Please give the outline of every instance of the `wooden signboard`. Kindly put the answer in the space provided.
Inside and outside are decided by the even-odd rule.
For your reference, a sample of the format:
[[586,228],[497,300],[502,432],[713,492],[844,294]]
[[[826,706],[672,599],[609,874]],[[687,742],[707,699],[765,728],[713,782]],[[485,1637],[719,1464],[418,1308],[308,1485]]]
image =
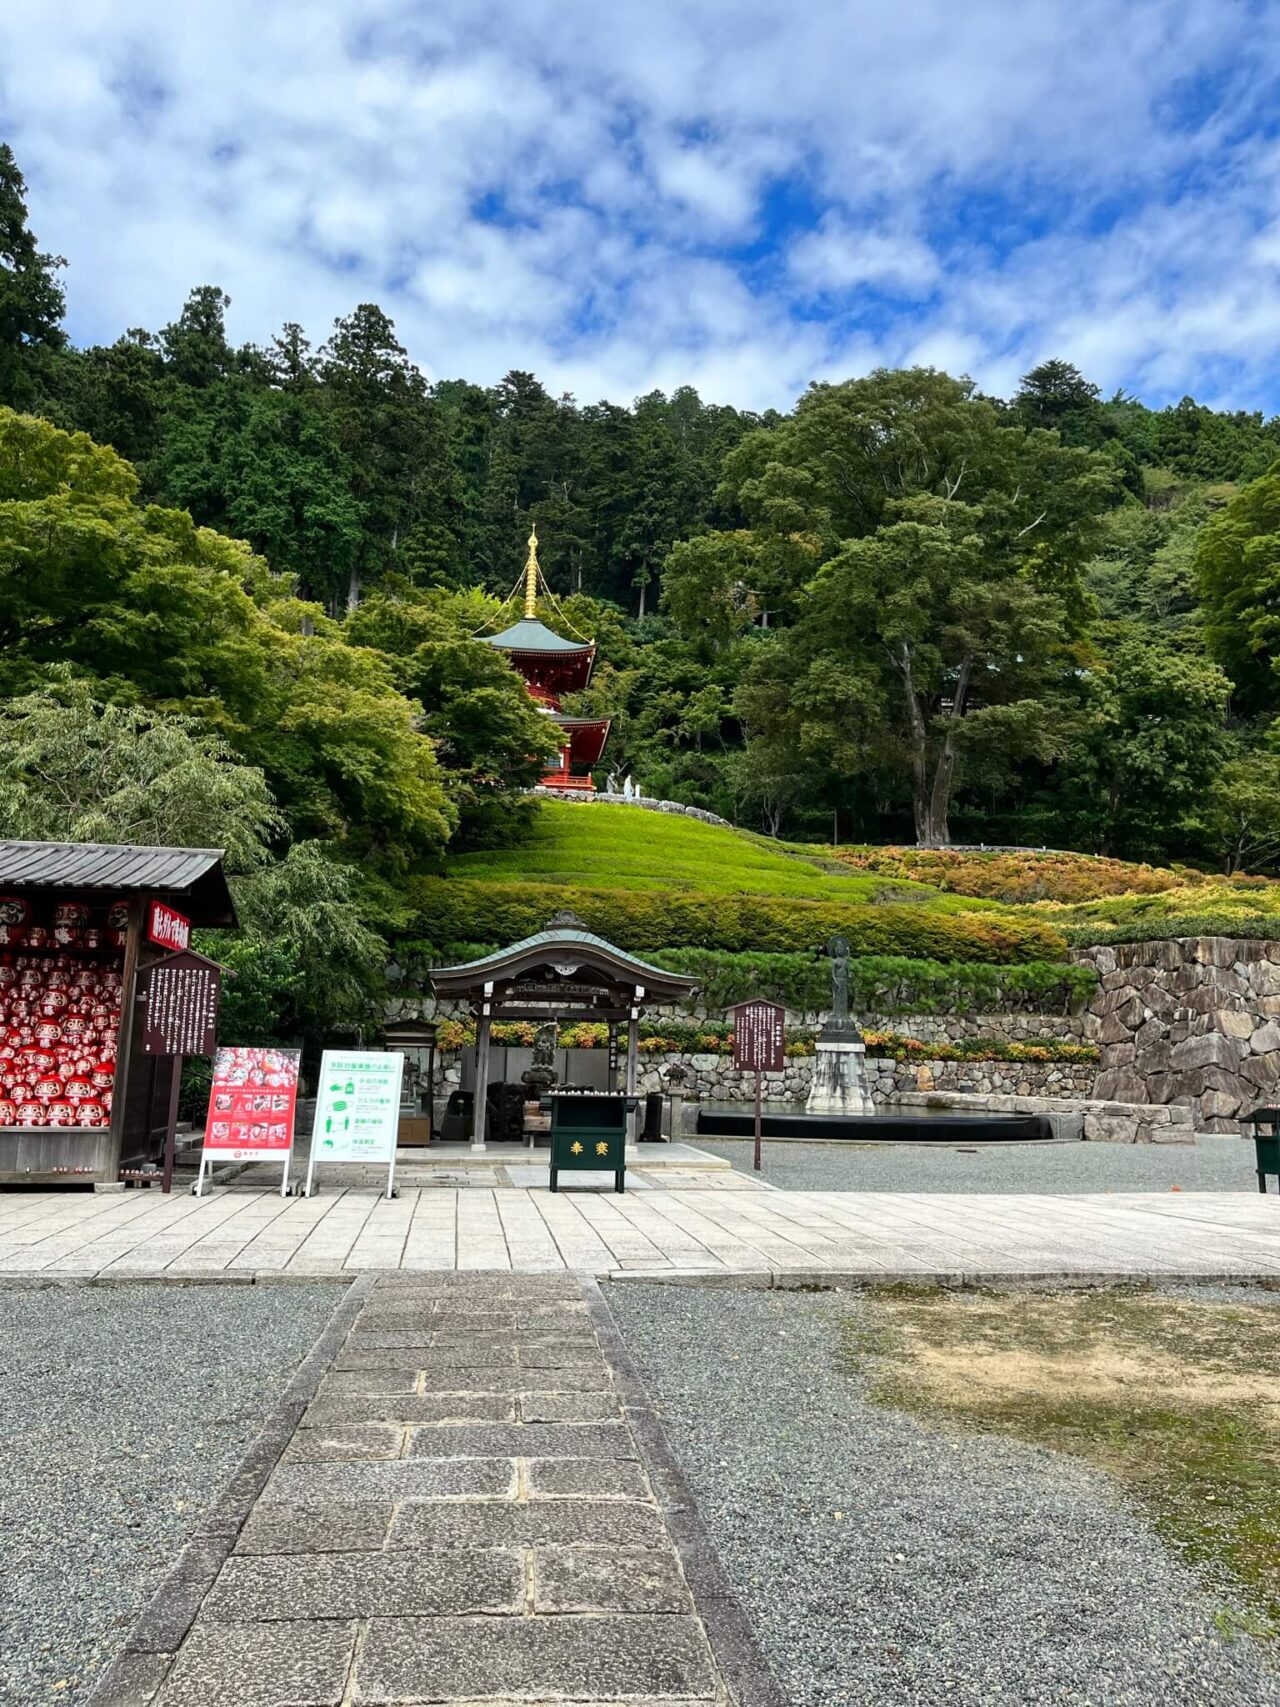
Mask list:
[[759,1172],[762,1166],[761,1143],[761,1076],[763,1072],[777,1072],[783,1070],[785,1059],[785,1010],[781,1005],[763,1000],[753,1000],[737,1004],[729,1010],[734,1036],[733,1060],[735,1068],[755,1072],[754,1127],[754,1169]]
[[217,1048],[217,1021],[220,997],[221,969],[217,963],[192,951],[174,954],[138,971],[136,993],[144,1002],[143,1045],[145,1054],[165,1056],[212,1056]]
[[734,1030],[733,1062],[736,1069],[769,1072],[783,1071],[784,1066],[784,1030],[785,1010],[781,1005],[763,1000],[742,1002],[729,1010]]

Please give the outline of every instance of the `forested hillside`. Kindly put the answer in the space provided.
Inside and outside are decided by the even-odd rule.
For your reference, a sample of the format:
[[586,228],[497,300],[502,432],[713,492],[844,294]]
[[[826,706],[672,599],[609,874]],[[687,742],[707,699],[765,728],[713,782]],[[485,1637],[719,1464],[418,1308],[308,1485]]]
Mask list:
[[290,1023],[320,1029],[376,981],[386,933],[410,927],[405,878],[439,881],[462,858],[522,845],[547,732],[512,669],[475,635],[495,628],[536,522],[547,576],[568,620],[599,643],[594,680],[566,709],[613,719],[600,776],[630,773],[648,793],[708,808],[745,828],[795,842],[1045,845],[1221,871],[1273,871],[1279,851],[1280,421],[1182,402],[1156,410],[1122,394],[1107,399],[1066,360],[1045,361],[1005,400],[931,368],[890,371],[808,389],[788,414],[749,415],[683,388],[619,403],[555,396],[525,371],[488,386],[415,366],[377,305],[359,304],[329,329],[286,324],[267,347],[230,342],[223,291],[200,284],[165,326],[124,330],[112,345],[78,349],[64,332],[63,263],[30,232],[19,165],[0,147],[0,808],[8,833],[218,841],[231,847],[251,924],[236,1001],[288,1002]]

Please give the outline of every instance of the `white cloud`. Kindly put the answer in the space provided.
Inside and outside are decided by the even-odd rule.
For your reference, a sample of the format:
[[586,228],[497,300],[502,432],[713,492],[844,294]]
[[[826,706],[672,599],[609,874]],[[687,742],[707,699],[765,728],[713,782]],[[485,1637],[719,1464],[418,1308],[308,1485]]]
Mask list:
[[1038,358],[1062,354],[1107,388],[1121,384],[1159,398],[1213,385],[1243,405],[1280,406],[1274,350],[1280,313],[1280,192],[1275,151],[1261,140],[1280,68],[1280,11],[1195,0],[923,0],[889,9],[868,0],[817,0],[797,10],[758,0],[295,0],[63,0],[56,32],[36,7],[9,7],[0,26],[0,126],[28,176],[33,222],[45,246],[66,254],[70,329],[84,340],[173,319],[191,285],[217,281],[232,295],[232,335],[265,341],[285,318],[302,320],[316,341],[358,300],[380,300],[425,371],[494,380],[509,366],[534,367],[552,388],[615,397],[690,381],[725,401],[785,407],[806,383],[887,361],[934,360],[1004,391]]

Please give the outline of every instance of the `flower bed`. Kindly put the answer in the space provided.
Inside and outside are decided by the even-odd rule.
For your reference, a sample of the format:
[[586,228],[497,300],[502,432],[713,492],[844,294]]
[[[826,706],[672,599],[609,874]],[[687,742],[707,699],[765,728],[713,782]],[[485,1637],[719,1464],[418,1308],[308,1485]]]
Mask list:
[[[947,1043],[927,1042],[898,1033],[878,1031],[863,1034],[868,1054],[900,1060],[985,1061],[1092,1064],[1099,1059],[1095,1045],[1052,1040],[1025,1044],[998,1039],[962,1039]],[[642,1056],[674,1054],[732,1056],[733,1030],[725,1024],[692,1025],[641,1021],[639,1051]],[[560,1028],[558,1046],[564,1048],[606,1048],[608,1027],[599,1023],[580,1023]],[[473,1020],[450,1019],[440,1022],[436,1041],[441,1052],[453,1052],[474,1045],[476,1032]],[[531,1021],[495,1022],[491,1040],[496,1044],[513,1047],[533,1047],[539,1026]],[[789,1030],[784,1051],[788,1059],[813,1056],[818,1035],[810,1030]]]

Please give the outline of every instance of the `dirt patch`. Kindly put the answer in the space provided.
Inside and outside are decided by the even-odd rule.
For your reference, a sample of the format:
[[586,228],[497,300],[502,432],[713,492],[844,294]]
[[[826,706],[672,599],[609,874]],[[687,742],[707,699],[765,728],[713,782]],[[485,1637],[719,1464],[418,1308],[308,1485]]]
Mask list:
[[1224,1303],[1217,1299],[1155,1294],[1069,1293],[954,1294],[896,1288],[870,1295],[862,1312],[847,1321],[843,1353],[869,1376],[873,1397],[940,1423],[1005,1434],[1082,1457],[1111,1474],[1148,1507],[1164,1539],[1209,1580],[1222,1602],[1220,1625],[1280,1635],[1280,1302]]

